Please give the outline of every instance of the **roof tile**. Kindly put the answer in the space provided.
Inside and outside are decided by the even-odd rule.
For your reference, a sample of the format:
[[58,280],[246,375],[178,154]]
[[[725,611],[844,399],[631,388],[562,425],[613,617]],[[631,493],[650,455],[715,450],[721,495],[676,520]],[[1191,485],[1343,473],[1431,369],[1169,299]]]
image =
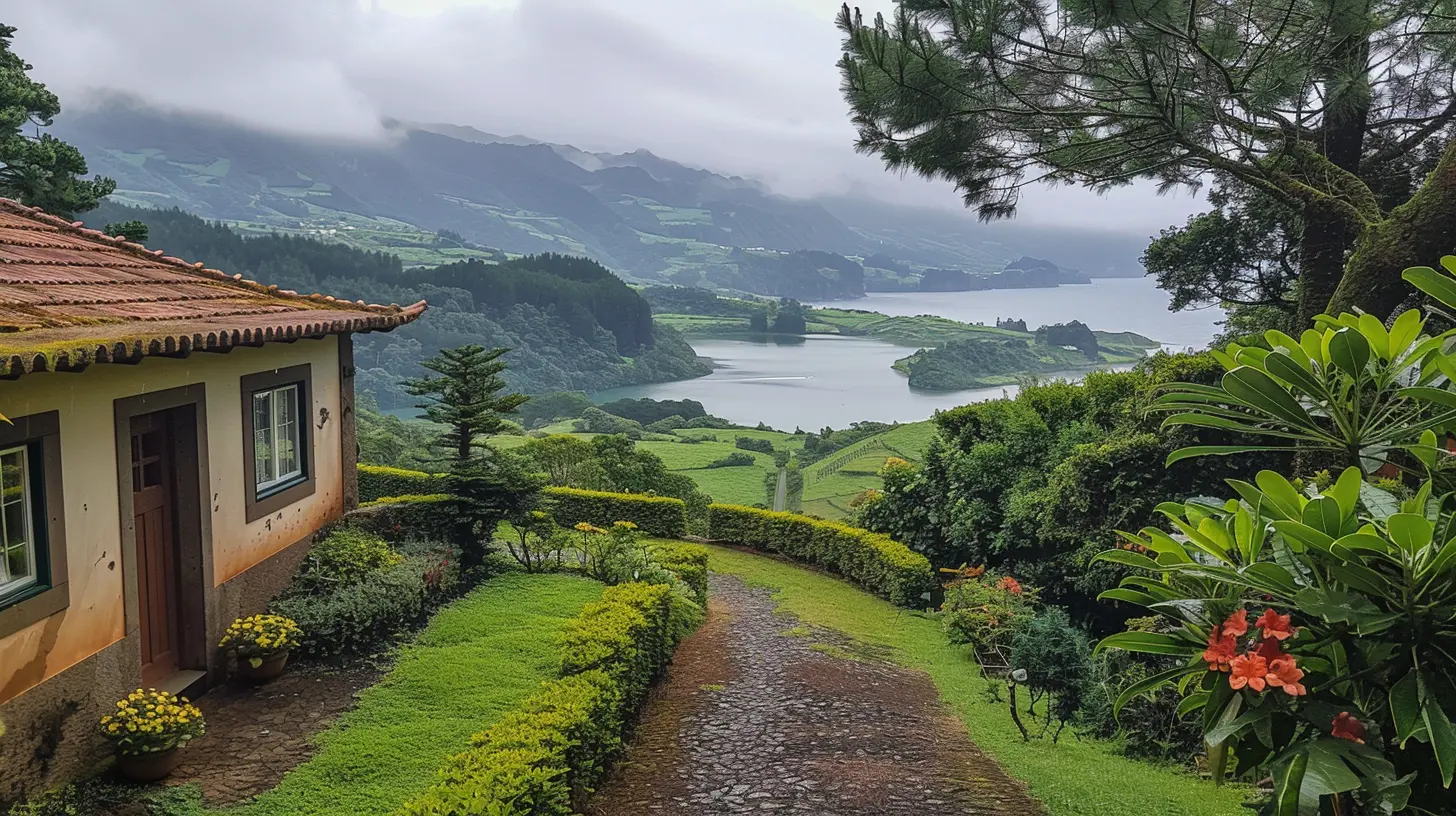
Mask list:
[[410,307],[367,305],[313,295],[299,295],[194,264],[65,221],[6,199],[0,199],[0,378],[41,370],[76,370],[92,363],[130,361],[149,354],[178,354],[361,331],[388,330],[416,319],[426,309],[423,301]]

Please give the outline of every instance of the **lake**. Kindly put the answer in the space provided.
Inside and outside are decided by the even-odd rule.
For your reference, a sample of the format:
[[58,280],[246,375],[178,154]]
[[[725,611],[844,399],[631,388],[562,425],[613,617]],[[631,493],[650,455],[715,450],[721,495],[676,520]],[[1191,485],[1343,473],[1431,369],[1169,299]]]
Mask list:
[[[696,338],[691,341],[698,354],[712,359],[717,367],[712,374],[693,380],[614,389],[592,395],[599,403],[622,398],[693,399],[703,403],[710,413],[744,424],[764,422],[778,429],[842,427],[859,420],[914,421],[929,418],[935,411],[1015,393],[1015,386],[948,392],[911,390],[904,377],[889,366],[913,350],[865,338],[811,335],[801,343],[785,345],[737,340]],[[1089,285],[1034,289],[946,293],[873,294],[864,299],[823,304],[900,315],[932,314],[967,322],[993,324],[998,317],[1024,319],[1030,327],[1079,319],[1096,330],[1137,332],[1176,348],[1205,346],[1217,333],[1220,310],[1168,313],[1169,298],[1148,279],[1100,279]]]

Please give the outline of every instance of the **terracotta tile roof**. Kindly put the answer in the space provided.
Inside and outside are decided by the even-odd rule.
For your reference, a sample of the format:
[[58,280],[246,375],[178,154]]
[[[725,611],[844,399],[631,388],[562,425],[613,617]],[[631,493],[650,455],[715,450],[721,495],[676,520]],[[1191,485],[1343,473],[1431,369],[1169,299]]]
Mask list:
[[0,377],[16,377],[27,372],[80,369],[92,363],[135,362],[147,355],[185,355],[195,351],[223,351],[237,346],[346,333],[392,329],[416,319],[426,308],[423,301],[408,307],[372,305],[342,301],[320,294],[300,295],[180,260],[0,197]]

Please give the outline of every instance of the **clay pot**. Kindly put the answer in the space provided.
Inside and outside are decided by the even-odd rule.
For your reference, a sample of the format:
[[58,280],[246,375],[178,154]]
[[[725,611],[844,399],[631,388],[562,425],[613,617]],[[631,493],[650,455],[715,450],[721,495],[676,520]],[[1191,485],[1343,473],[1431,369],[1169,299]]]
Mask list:
[[240,657],[238,661],[238,674],[243,678],[252,682],[259,683],[274,679],[283,673],[289,656],[289,651],[285,650],[263,658],[261,663],[255,666],[247,659]]
[[117,768],[120,774],[131,781],[142,783],[156,782],[170,775],[181,762],[182,756],[180,748],[175,747],[164,751],[136,754],[118,753],[117,758]]

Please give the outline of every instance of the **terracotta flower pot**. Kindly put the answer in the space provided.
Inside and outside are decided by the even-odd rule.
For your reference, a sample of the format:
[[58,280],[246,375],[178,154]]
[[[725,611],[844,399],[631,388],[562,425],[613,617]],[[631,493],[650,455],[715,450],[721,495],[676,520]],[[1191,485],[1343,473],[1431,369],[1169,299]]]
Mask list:
[[164,751],[138,754],[117,753],[117,767],[122,776],[130,780],[141,783],[156,782],[170,775],[181,762],[182,756],[180,748],[175,747]]
[[249,681],[261,683],[275,678],[283,673],[289,656],[289,651],[285,650],[263,658],[256,667],[248,658],[238,657],[238,674]]

